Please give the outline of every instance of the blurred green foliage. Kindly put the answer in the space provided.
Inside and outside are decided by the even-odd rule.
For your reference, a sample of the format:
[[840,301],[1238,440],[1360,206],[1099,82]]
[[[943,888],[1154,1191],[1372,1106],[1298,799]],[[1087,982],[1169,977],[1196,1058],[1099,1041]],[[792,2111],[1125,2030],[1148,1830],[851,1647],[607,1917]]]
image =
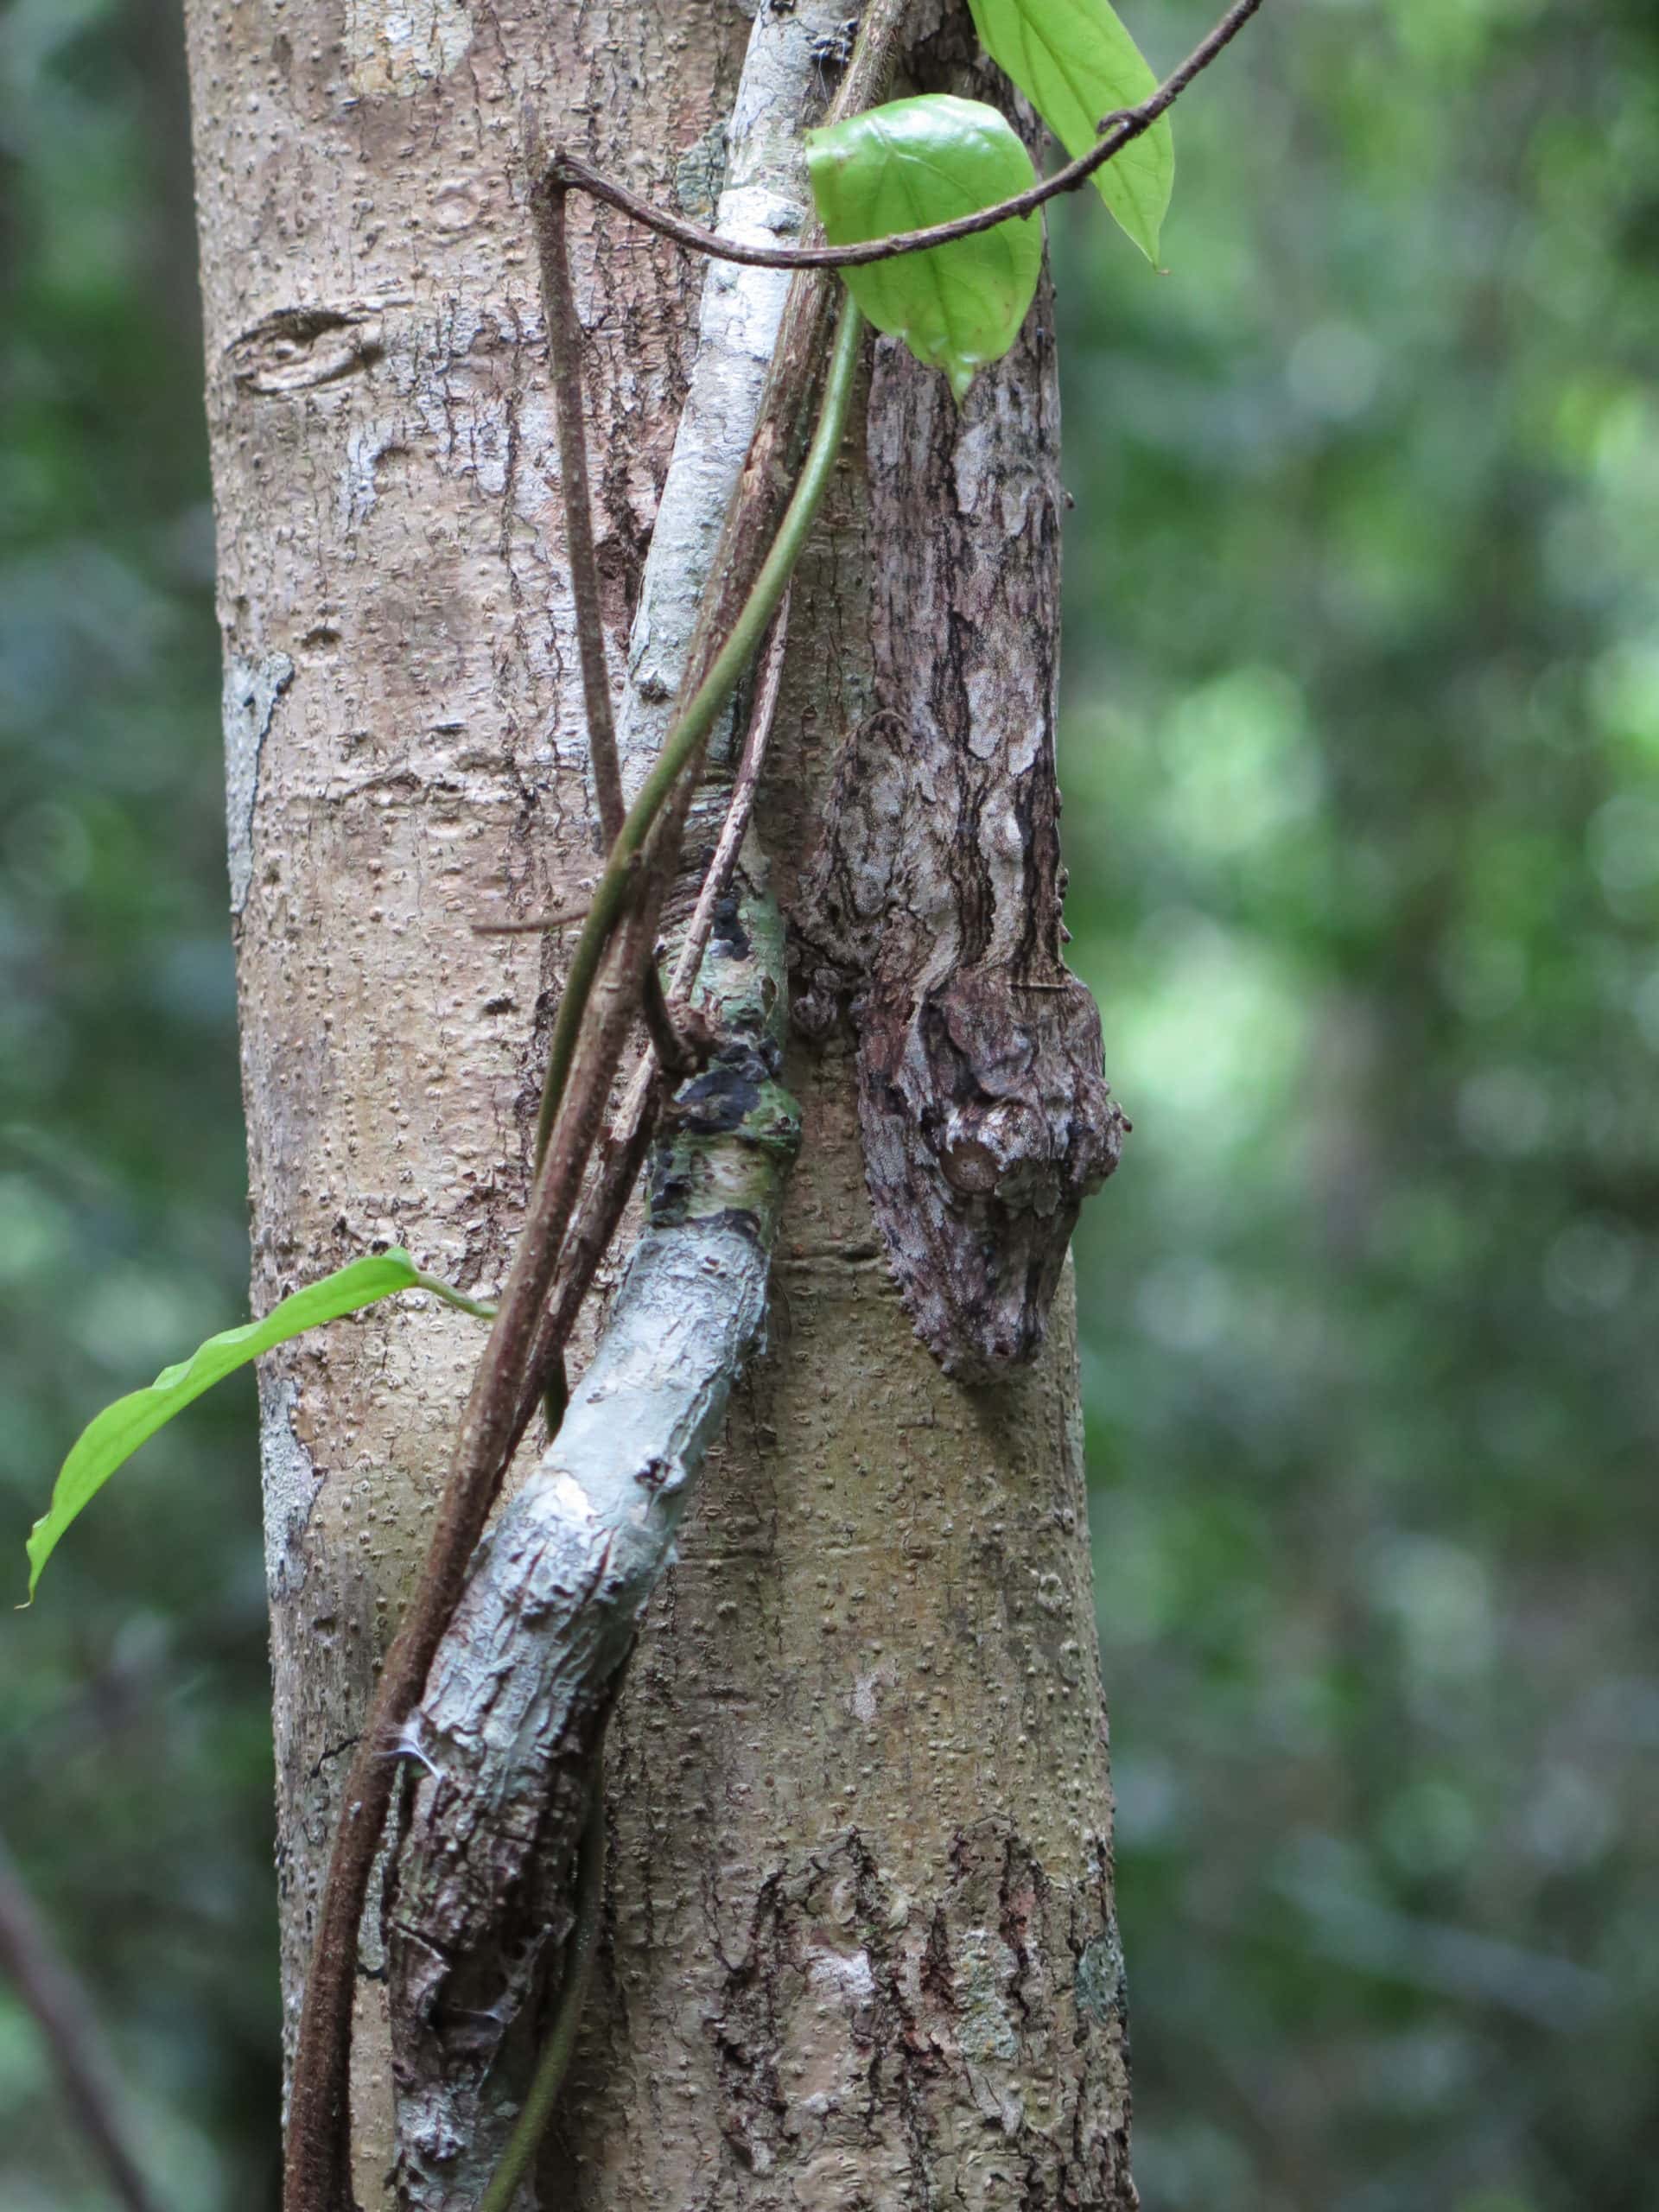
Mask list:
[[[1522,0],[1313,1],[1264,15],[1180,111],[1179,184],[1158,283],[1079,209],[1056,225],[1068,416],[1067,836],[1077,956],[1103,1001],[1109,1070],[1137,1126],[1119,1179],[1088,1212],[1079,1244],[1101,1627],[1120,1787],[1120,1890],[1135,2038],[1137,2171],[1150,2212],[1550,2212],[1652,2207],[1659,2142],[1659,1662],[1654,1606],[1659,1320],[1659,10]],[[1156,57],[1180,52],[1213,10],[1171,0]]]
[[[58,1563],[50,1601],[22,1616],[18,1546],[74,1433],[98,1407],[246,1308],[247,1252],[218,724],[219,674],[180,33],[175,10],[125,0],[15,0],[0,12],[0,1828],[109,2026],[140,2152],[173,2212],[265,2204],[278,2091],[267,1670],[251,1385],[226,1384],[111,1493]],[[0,2202],[11,2212],[92,2212],[110,2201],[54,2095],[32,2028],[0,1981]]]
[[[1659,1663],[1653,1608],[1659,1367],[1659,17],[1644,0],[1307,0],[1272,7],[1184,107],[1162,280],[1081,204],[1053,223],[1068,386],[1067,831],[1077,960],[1103,999],[1111,1071],[1138,1128],[1079,1242],[1103,1656],[1113,1707],[1142,2193],[1156,2212],[1639,2212],[1659,2153]],[[244,1308],[246,1267],[183,89],[175,11],[135,0],[10,0],[0,13],[0,1477],[14,1567],[58,1458],[87,1413]],[[175,2212],[272,2202],[276,2018],[263,1602],[251,1395],[226,1384],[99,1504],[34,1615],[0,1614],[0,1827],[105,2014],[147,2160]],[[107,2200],[57,2107],[30,2024],[0,1987],[0,2199],[10,2212],[91,2212]],[[1162,66],[1207,27],[1210,0],[1140,0],[1130,27]]]

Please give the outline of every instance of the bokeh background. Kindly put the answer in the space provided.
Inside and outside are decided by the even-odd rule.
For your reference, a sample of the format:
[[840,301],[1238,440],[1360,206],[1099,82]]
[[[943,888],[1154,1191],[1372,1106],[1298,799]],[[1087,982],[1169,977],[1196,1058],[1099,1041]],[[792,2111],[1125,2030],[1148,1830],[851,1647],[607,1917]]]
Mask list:
[[[1055,221],[1070,419],[1065,815],[1077,958],[1103,1001],[1111,1073],[1138,1125],[1128,1163],[1079,1238],[1102,1644],[1114,1715],[1141,2183],[1149,2212],[1642,2212],[1659,2205],[1659,11],[1640,0],[1278,0],[1177,118],[1182,174],[1159,278],[1087,207]],[[217,658],[180,29],[169,0],[5,0],[0,23],[0,1518],[13,1565],[66,1443],[92,1408],[245,1309],[245,1223],[219,785]],[[172,2212],[254,2212],[275,2203],[276,1992],[264,1642],[251,1391],[226,1385],[103,1501],[54,1565],[48,1603],[0,1619],[0,1837],[99,2003],[142,2155]],[[0,2201],[15,2212],[90,2212],[108,2201],[59,2103],[32,2023],[0,1986]],[[1131,26],[1166,64],[1208,23],[1211,0],[1139,0]]]

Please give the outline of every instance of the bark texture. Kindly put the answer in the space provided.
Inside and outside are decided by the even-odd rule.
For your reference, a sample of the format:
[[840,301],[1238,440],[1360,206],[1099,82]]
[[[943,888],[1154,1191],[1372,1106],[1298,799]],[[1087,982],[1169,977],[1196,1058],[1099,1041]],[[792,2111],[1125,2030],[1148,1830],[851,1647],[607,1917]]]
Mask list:
[[[705,0],[552,10],[450,0],[188,0],[220,566],[232,875],[243,1001],[257,1306],[382,1240],[482,1292],[499,1277],[522,1198],[558,942],[474,938],[480,911],[581,906],[596,867],[521,142],[527,105],[543,131],[706,217],[748,21]],[[953,1383],[915,1338],[887,1268],[864,1181],[853,1031],[832,1019],[789,1055],[804,1143],[780,1232],[771,1350],[740,1392],[675,1571],[652,1610],[612,1731],[607,1940],[550,2169],[589,2208],[1130,2205],[1121,1964],[1111,1907],[1109,1789],[1084,1516],[1072,1331],[1064,1288],[1040,1360],[991,1389]],[[383,1310],[279,1354],[262,1377],[276,1726],[285,2010],[294,2019],[343,1765],[414,1566],[478,1342],[456,1315]],[[765,835],[804,941],[815,927],[802,887],[846,747],[891,700],[889,635],[931,665],[965,626],[1001,624],[1001,603],[958,604],[949,576],[912,620],[892,536],[949,532],[973,575],[1010,539],[1020,546],[1027,619],[988,648],[1046,744],[1056,606],[1052,514],[962,486],[1053,477],[1052,359],[1035,337],[955,416],[906,399],[907,371],[879,348],[869,451],[906,441],[914,488],[895,516],[852,467],[798,586]],[[675,251],[574,206],[577,299],[589,334],[590,451],[613,667],[620,668],[694,340],[702,273]],[[354,2173],[365,2207],[391,2202],[391,2075],[378,1898],[366,1916],[353,2096]],[[961,24],[946,18],[918,67],[960,90]]]

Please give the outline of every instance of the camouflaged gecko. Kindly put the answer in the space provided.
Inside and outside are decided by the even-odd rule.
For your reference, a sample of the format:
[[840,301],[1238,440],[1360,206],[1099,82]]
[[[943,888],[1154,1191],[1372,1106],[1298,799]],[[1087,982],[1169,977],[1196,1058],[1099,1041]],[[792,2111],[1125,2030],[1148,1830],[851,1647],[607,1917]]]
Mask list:
[[1052,630],[1058,556],[1058,408],[1045,291],[1014,352],[980,376],[959,411],[943,378],[918,367],[893,340],[879,341],[870,398],[869,517],[877,710],[843,743],[795,909],[795,1021],[805,1035],[823,1038],[845,1014],[857,1029],[859,1110],[869,1195],[897,1281],[919,1334],[953,1376],[982,1382],[1036,1356],[1081,1202],[1116,1168],[1128,1123],[1108,1094],[1096,1005],[1065,965],[1054,753],[1057,640]]

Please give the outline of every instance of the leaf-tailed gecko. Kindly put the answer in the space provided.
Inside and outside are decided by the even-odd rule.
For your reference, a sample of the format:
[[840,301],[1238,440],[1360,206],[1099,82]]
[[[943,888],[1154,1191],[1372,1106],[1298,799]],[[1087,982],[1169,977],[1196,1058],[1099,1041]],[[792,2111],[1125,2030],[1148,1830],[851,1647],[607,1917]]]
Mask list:
[[1128,1124],[1108,1094],[1096,1005],[1065,965],[1054,749],[1058,538],[1058,410],[1044,296],[1019,345],[995,369],[982,372],[959,412],[943,378],[918,367],[891,339],[878,343],[869,411],[869,531],[877,710],[844,741],[795,908],[795,1022],[810,1037],[849,1015],[858,1034],[858,1103],[869,1192],[898,1283],[918,1332],[952,1376],[981,1382],[1036,1355],[1082,1200],[1115,1169]]

